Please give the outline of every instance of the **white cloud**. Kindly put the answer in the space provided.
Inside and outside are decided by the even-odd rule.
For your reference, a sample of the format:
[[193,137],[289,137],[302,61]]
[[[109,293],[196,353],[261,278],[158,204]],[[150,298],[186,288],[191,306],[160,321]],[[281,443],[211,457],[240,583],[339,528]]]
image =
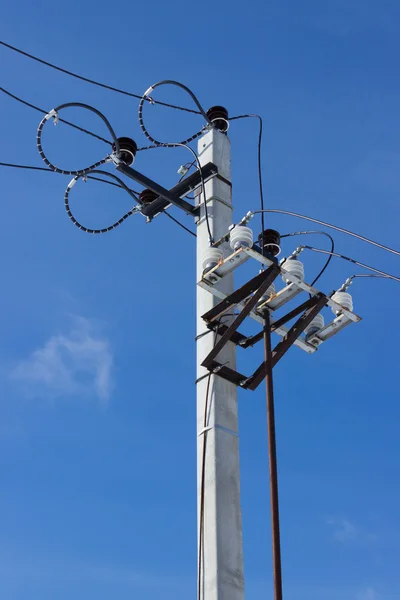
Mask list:
[[380,596],[378,594],[373,588],[369,587],[359,593],[356,600],[379,600]]
[[327,519],[327,524],[331,526],[333,530],[333,539],[344,544],[354,543],[363,544],[368,544],[376,541],[376,536],[362,530],[349,520],[350,519],[339,517],[331,517]]
[[355,541],[357,538],[359,533],[357,529],[354,524],[347,519],[343,518],[331,517],[326,522],[334,528],[333,533],[333,539],[343,543]]
[[40,395],[53,398],[71,396],[96,396],[104,405],[108,401],[112,387],[111,378],[113,359],[108,340],[100,335],[91,321],[80,317],[74,319],[74,324],[68,333],[55,335],[49,338],[42,347],[35,350],[28,358],[21,361],[13,370],[11,374],[12,379],[21,383],[28,395],[34,396]]

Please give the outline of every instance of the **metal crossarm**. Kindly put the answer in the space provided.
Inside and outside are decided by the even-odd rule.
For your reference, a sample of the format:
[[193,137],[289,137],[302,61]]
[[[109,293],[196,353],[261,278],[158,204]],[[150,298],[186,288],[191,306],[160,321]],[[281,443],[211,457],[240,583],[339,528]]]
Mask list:
[[236,305],[251,294],[256,289],[253,296],[249,300],[243,308],[239,315],[225,331],[212,350],[202,362],[202,366],[209,368],[227,342],[231,340],[232,336],[237,330],[240,325],[259,301],[268,288],[278,275],[280,271],[278,266],[273,264],[265,271],[261,273],[241,288],[229,296],[202,317],[207,321],[214,321],[231,307]]
[[[300,335],[327,303],[327,298],[324,294],[320,293],[311,299],[313,302],[291,328],[286,335],[277,345],[273,351],[271,357],[272,369]],[[268,366],[265,360],[251,377],[243,384],[244,388],[254,391],[263,380],[268,372]]]
[[[252,293],[257,291],[265,282],[267,277],[271,276],[270,283],[265,287],[264,291],[266,291],[270,285],[278,275],[280,271],[279,267],[273,263],[267,270],[262,272],[231,294],[202,316],[206,323],[210,323],[220,318],[224,313],[244,300]],[[255,306],[263,293],[262,292],[249,310],[247,310],[245,316],[247,316]],[[249,302],[244,308],[248,308]]]
[[[316,296],[314,296],[309,299],[285,315],[279,319],[271,323],[271,333],[286,323],[306,310],[306,309],[315,305],[315,300]],[[264,329],[258,333],[250,337],[246,338],[246,340],[238,343],[244,348],[246,348],[254,345],[258,342],[262,340],[264,336]]]

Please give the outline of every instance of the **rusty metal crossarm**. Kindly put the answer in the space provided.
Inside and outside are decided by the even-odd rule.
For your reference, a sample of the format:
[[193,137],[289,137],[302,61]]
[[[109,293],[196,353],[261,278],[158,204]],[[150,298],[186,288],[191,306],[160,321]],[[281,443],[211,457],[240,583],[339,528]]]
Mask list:
[[[206,323],[210,323],[218,319],[231,308],[235,306],[248,297],[252,293],[259,289],[269,274],[274,273],[271,282],[277,277],[280,271],[278,265],[272,264],[267,270],[260,273],[233,293],[228,296],[209,311],[202,316],[202,317]],[[262,294],[257,298],[261,298]]]
[[[314,305],[309,307],[296,322],[281,341],[277,345],[272,353],[272,367],[274,367],[314,318],[326,304],[328,300],[324,294],[320,293],[312,298]],[[268,366],[264,361],[255,372],[243,385],[244,388],[254,391],[263,380],[268,372]]]
[[[271,323],[271,331],[274,331],[289,321],[303,312],[308,308],[314,306],[316,302],[315,297],[312,297],[279,319]],[[254,345],[258,342],[262,340],[264,336],[264,330],[261,330],[260,332],[250,337],[246,338],[247,339],[239,344],[244,348],[247,348]]]
[[[235,297],[235,305],[249,295],[254,289],[254,281],[257,280],[257,289],[237,317],[225,331],[212,350],[201,364],[206,368],[210,369],[213,361],[218,355],[227,342],[229,342],[240,325],[248,315],[254,308],[268,288],[275,279],[279,273],[279,267],[273,263],[266,271],[261,273],[247,284],[229,296],[221,303],[217,307],[223,305],[217,312],[218,316],[221,314],[220,310],[227,311],[225,307],[227,302],[231,307],[232,297],[239,292],[242,293]],[[207,316],[215,309],[212,309],[202,317],[207,321]],[[216,316],[211,319],[215,320]],[[246,296],[242,295],[246,292]],[[251,282],[250,288],[248,287]]]

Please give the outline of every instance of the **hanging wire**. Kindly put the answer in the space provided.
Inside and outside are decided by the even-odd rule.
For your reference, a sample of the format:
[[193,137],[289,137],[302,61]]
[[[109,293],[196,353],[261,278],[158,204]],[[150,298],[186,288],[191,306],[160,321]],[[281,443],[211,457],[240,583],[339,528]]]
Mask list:
[[151,142],[157,146],[172,147],[176,145],[188,144],[202,134],[204,130],[204,127],[199,131],[188,138],[176,144],[172,142],[161,142],[150,135],[144,123],[143,116],[143,109],[145,101],[150,101],[150,103],[154,103],[154,101],[150,95],[156,88],[165,85],[172,85],[180,88],[190,95],[190,96],[198,108],[201,114],[211,128],[215,126],[212,123],[195,95],[188,87],[181,83],[173,80],[164,80],[154,84],[148,88],[139,102],[138,113],[139,124],[143,133]]
[[[33,60],[44,65],[63,73],[80,80],[105,89],[130,97],[142,100],[143,96],[120,89],[77,74],[73,72],[60,67],[54,64],[39,58],[5,42],[0,40],[0,44],[9,49]],[[164,102],[151,100],[145,97],[145,101],[164,106],[170,108],[194,114],[202,114],[195,110]]]
[[335,245],[334,240],[332,236],[326,232],[317,230],[315,231],[302,231],[281,235],[281,239],[287,237],[302,235],[315,235],[313,234],[322,235],[328,237],[331,243],[331,253],[320,271],[310,285],[312,286],[318,281],[325,271],[329,265],[329,264],[333,257],[332,253],[333,253],[335,249]]
[[[193,155],[194,159],[193,164],[197,163],[197,167],[199,172],[201,182],[202,194],[204,205],[204,211],[206,223],[209,239],[210,245],[213,240],[211,229],[209,216],[205,188],[205,182],[199,158],[196,152],[187,144],[182,142],[183,143],[175,143],[171,146],[163,144],[159,144],[151,147],[151,149],[159,148],[172,147],[182,147],[187,149]],[[181,180],[184,178],[182,176]]]
[[[280,209],[264,209],[263,212],[283,214],[300,218],[310,221],[346,234],[361,240],[375,246],[397,255],[400,256],[400,252],[392,248],[379,243],[372,240],[368,238],[351,231],[311,217],[297,213]],[[262,211],[257,210],[252,212],[252,214],[257,214]]]
[[[43,114],[48,114],[48,111],[41,108],[31,103],[26,101],[2,87],[0,87],[0,91],[7,95],[18,102]],[[91,136],[112,146],[112,142],[86,129],[76,125],[69,121],[60,118],[59,121],[65,124]]]
[[[69,201],[69,195],[72,188],[80,178],[85,179],[88,173],[78,173],[71,181],[68,185],[65,192],[64,199],[65,208],[68,216],[74,225],[84,232],[92,234],[100,234],[107,233],[112,230],[117,228],[120,225],[130,216],[136,212],[138,212],[138,208],[136,205],[121,217],[121,218],[111,225],[107,227],[99,229],[93,229],[83,226],[74,216],[70,208]],[[124,189],[131,197],[136,202],[140,205],[140,198],[130,191],[130,190],[120,178],[113,174],[106,171],[98,170],[93,170],[89,173],[95,173],[110,177],[117,181],[120,187]]]
[[258,161],[258,176],[259,188],[260,200],[261,220],[262,242],[262,253],[264,256],[264,233],[265,229],[264,214],[264,194],[263,190],[262,169],[262,147],[263,125],[263,121],[261,116],[256,114],[246,114],[229,118],[229,121],[251,118],[255,118],[259,120],[258,151],[257,149]]
[[44,126],[49,119],[53,118],[56,125],[59,111],[65,108],[74,107],[83,108],[92,112],[102,119],[110,133],[113,139],[113,148],[115,148],[115,155],[118,159],[120,155],[120,149],[119,142],[113,129],[107,118],[97,109],[89,105],[76,102],[62,104],[55,108],[45,115],[38,126],[37,135],[37,145],[39,153],[44,162],[53,170],[61,174],[75,175],[87,173],[111,160],[111,154],[84,169],[80,170],[63,170],[57,167],[48,160],[43,150],[42,143],[42,133]]
[[352,280],[356,278],[381,278],[386,279],[391,278],[386,275],[370,274],[355,274],[351,276],[350,275],[349,279]]
[[302,245],[301,248],[307,249],[315,252],[327,254],[331,254],[333,256],[343,259],[359,266],[368,270],[370,270],[378,274],[387,278],[393,279],[400,282],[400,278],[395,276],[379,270],[358,261],[354,259],[335,252],[330,252],[326,250],[315,248],[311,246],[306,245]]

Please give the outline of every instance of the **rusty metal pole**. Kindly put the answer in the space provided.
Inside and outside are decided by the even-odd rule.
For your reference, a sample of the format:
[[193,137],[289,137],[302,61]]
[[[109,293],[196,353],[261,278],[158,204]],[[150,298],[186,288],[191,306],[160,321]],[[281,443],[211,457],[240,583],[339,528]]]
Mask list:
[[273,378],[272,360],[271,332],[271,327],[269,311],[267,310],[264,315],[264,340],[265,360],[268,367],[266,378],[266,398],[267,414],[268,442],[270,485],[270,502],[272,533],[272,544],[274,587],[274,600],[282,600],[283,596],[282,587],[281,555],[279,513],[277,464],[276,447],[275,422]]

